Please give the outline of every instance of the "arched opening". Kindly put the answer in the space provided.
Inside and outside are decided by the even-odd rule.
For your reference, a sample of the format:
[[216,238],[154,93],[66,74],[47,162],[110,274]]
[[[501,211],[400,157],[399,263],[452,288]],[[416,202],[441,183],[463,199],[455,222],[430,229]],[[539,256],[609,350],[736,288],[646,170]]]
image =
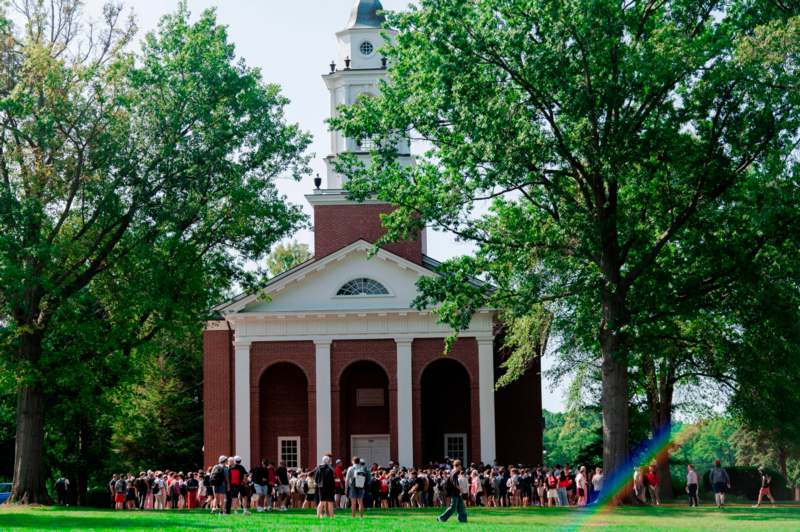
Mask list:
[[290,467],[307,467],[309,463],[308,450],[309,446],[308,423],[308,383],[304,372],[296,365],[289,363],[279,363],[270,367],[262,374],[259,385],[259,395],[260,457],[277,462],[283,460]]
[[443,358],[433,362],[424,369],[421,378],[421,407],[422,457],[423,463],[440,462],[445,458],[459,458],[468,463],[471,451],[469,445],[471,434],[470,405],[471,401],[470,392],[471,386],[470,377],[463,365],[452,359]]
[[345,457],[355,455],[362,458],[369,464],[376,463],[386,466],[390,458],[390,424],[389,379],[383,368],[375,362],[367,361],[359,361],[348,366],[342,374],[340,381],[340,404],[343,435],[342,448],[346,450]]

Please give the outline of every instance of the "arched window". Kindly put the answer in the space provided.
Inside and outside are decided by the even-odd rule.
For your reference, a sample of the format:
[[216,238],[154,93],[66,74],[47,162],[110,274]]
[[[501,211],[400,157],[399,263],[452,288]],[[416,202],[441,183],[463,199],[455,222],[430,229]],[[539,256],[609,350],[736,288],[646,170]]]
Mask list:
[[358,278],[350,281],[343,285],[337,292],[337,296],[353,296],[376,295],[389,295],[389,292],[384,285],[372,279],[366,278]]

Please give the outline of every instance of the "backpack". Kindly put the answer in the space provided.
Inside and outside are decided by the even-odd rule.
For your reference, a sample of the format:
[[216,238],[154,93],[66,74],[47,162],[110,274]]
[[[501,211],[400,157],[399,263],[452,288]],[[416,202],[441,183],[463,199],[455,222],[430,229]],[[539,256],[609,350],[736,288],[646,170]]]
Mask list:
[[152,488],[152,493],[155,495],[159,494],[160,488],[158,479],[154,479],[153,481]]
[[221,486],[224,482],[224,470],[221,465],[217,465],[212,469],[211,478],[212,486],[217,487]]
[[367,477],[366,472],[362,468],[358,467],[354,472],[354,477],[353,481],[356,488],[364,488],[366,484]]

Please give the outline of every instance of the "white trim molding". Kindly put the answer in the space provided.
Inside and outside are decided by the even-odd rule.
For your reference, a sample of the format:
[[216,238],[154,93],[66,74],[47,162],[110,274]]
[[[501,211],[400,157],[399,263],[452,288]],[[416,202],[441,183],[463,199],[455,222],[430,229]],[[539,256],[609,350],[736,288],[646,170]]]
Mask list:
[[398,425],[397,429],[398,439],[398,460],[401,466],[408,467],[414,467],[413,443],[413,424],[412,375],[412,339],[406,338],[395,338],[397,362],[397,413]]
[[479,386],[480,436],[481,453],[480,461],[486,464],[492,464],[496,458],[496,448],[494,390],[495,383],[494,374],[494,346],[493,338],[478,338]]
[[237,339],[235,343],[234,376],[235,430],[235,453],[241,457],[243,465],[249,469],[251,465],[251,433],[250,428],[251,424],[250,385],[250,342]]
[[[315,347],[316,406],[316,431],[317,455],[332,451],[332,412],[331,389],[331,339],[318,339],[314,341]],[[316,457],[310,457],[311,460],[316,460]]]

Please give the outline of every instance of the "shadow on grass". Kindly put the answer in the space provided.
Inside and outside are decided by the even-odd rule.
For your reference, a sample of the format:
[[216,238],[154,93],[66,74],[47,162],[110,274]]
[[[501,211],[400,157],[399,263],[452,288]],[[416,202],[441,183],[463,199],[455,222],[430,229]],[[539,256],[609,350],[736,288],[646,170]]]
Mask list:
[[[158,518],[134,519],[129,520],[124,518],[98,515],[70,515],[66,513],[55,514],[47,512],[38,513],[26,512],[11,512],[7,513],[0,513],[0,530],[11,528],[30,528],[41,530],[83,529],[154,528],[172,528],[182,525],[174,520]],[[192,522],[190,528],[209,529],[217,529],[220,525]]]

